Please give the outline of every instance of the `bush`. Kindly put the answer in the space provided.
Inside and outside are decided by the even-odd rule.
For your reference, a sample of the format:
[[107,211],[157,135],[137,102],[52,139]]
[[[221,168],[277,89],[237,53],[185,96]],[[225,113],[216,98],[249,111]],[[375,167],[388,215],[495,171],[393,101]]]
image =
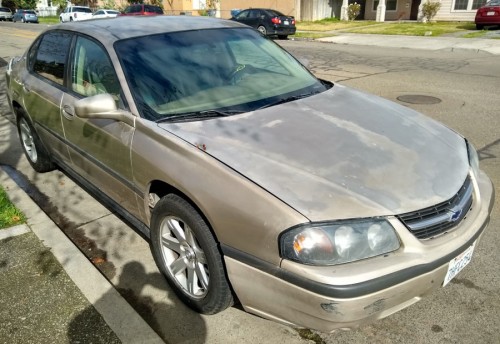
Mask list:
[[422,13],[424,17],[427,22],[430,22],[437,13],[441,7],[441,3],[436,1],[428,1],[422,4]]
[[348,20],[353,21],[360,13],[361,5],[355,2],[353,3],[348,5],[347,13],[348,19]]

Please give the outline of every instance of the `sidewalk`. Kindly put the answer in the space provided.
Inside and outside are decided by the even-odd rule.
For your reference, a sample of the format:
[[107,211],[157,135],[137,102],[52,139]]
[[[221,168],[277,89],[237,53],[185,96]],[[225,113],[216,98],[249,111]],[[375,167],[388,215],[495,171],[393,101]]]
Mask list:
[[33,201],[17,185],[0,166],[0,183],[8,193],[11,200],[27,217],[27,224],[0,230],[0,313],[0,342],[13,343],[164,343],[158,336],[101,274]]
[[449,51],[464,51],[480,53],[487,53],[495,55],[500,55],[500,39],[472,38],[459,38],[446,36],[436,37],[411,36],[393,35],[363,34],[356,34],[337,31],[334,36],[316,39],[316,41],[340,44],[374,46],[381,47],[414,49],[436,51],[440,50]]

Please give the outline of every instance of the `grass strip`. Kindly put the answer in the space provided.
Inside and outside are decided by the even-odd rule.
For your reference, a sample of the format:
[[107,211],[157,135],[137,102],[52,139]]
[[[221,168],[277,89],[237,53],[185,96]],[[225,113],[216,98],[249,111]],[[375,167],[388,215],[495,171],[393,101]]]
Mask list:
[[13,205],[4,189],[0,185],[0,229],[7,228],[19,224],[24,223],[26,219],[24,214]]

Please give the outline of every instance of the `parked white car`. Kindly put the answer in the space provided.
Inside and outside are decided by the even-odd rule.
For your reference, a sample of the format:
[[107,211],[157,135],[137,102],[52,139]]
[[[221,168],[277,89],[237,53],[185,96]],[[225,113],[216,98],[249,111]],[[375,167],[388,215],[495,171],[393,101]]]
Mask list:
[[92,11],[89,7],[83,6],[70,6],[65,9],[60,15],[60,22],[77,21],[92,19]]
[[117,10],[109,9],[100,9],[95,12],[94,13],[92,17],[94,19],[113,18],[118,16],[121,13]]

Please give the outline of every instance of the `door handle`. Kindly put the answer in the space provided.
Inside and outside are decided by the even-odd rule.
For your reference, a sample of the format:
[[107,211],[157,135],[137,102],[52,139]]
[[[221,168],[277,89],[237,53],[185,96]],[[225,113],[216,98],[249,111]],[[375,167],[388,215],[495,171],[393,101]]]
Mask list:
[[62,110],[63,116],[69,120],[73,120],[75,115],[72,107],[68,105],[63,105]]

